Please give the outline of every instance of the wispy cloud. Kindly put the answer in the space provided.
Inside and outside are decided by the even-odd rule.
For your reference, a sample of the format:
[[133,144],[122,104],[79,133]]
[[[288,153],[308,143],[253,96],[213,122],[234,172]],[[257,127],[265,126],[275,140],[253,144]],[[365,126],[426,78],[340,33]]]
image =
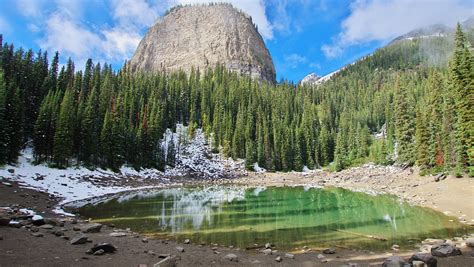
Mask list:
[[293,69],[297,68],[300,64],[303,64],[307,62],[308,60],[307,58],[298,54],[294,53],[293,54],[287,55],[284,56],[284,63],[287,69],[288,68]]
[[341,23],[341,31],[338,35],[333,37],[333,42],[322,46],[321,49],[328,58],[338,57],[348,46],[375,41],[386,41],[408,32],[413,29],[438,23],[443,24],[453,25],[458,21],[463,20],[473,14],[472,1],[452,0],[443,0],[445,1],[431,0],[414,1],[406,0],[357,0],[352,3],[350,15]]

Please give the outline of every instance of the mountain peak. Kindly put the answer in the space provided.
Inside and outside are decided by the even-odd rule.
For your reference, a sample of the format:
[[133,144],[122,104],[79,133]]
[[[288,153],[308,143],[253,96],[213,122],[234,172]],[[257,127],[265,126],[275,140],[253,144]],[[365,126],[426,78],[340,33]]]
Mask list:
[[220,64],[229,70],[273,83],[275,82],[275,70],[271,56],[263,40],[250,16],[228,4],[212,4],[208,5],[194,5],[180,6],[172,9],[154,25],[150,28],[140,43],[130,62],[131,71],[150,72],[158,72],[162,71],[171,72],[181,70],[190,73],[193,67],[202,71]]

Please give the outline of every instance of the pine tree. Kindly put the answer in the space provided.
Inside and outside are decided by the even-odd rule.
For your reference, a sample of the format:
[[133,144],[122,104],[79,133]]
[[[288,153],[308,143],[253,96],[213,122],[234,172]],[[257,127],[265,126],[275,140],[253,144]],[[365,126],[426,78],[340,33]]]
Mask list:
[[72,83],[71,81],[69,87],[66,91],[60,105],[59,114],[58,119],[56,125],[56,129],[54,137],[54,160],[58,167],[62,167],[63,168],[68,166],[69,162],[73,155],[73,139],[75,120],[74,93],[72,87]]
[[422,168],[428,167],[429,163],[429,156],[428,152],[429,148],[429,136],[427,126],[426,127],[427,122],[426,117],[423,111],[419,108],[416,115],[416,131],[415,136],[417,161],[416,159],[416,164]]
[[[6,109],[6,104],[7,90],[2,69],[0,67],[0,126],[0,166],[6,163],[7,153],[7,148],[9,141],[7,138],[7,132],[6,124],[7,126]],[[1,40],[0,42],[0,47],[1,45]],[[1,34],[0,37],[1,39]]]
[[340,131],[337,133],[336,144],[334,154],[334,163],[335,169],[336,171],[340,171],[346,167],[346,150],[344,142],[342,133]]
[[414,149],[413,145],[414,145],[413,139],[414,135],[413,119],[409,102],[407,89],[403,86],[400,85],[400,80],[398,77],[395,83],[395,123],[397,146],[398,158],[398,162],[408,164],[410,165],[414,163],[414,159],[413,155]]

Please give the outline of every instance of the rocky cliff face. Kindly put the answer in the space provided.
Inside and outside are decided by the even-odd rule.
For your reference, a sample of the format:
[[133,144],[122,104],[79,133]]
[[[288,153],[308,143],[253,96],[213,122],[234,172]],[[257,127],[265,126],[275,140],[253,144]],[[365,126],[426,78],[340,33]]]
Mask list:
[[260,34],[259,34],[250,17],[244,13],[237,10],[228,4],[210,5],[186,6],[173,9],[150,28],[140,43],[130,63],[131,71],[157,72],[163,70],[169,72],[181,69],[189,73],[192,67],[198,68],[202,71],[219,63],[223,64],[227,68],[238,73],[250,75],[255,78],[275,83],[275,70],[272,60]]

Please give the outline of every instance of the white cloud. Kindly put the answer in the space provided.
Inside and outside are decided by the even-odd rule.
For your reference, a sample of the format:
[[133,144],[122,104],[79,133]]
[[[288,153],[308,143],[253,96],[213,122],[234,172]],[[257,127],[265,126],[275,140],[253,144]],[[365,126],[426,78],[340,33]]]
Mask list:
[[121,27],[141,27],[145,26],[148,27],[152,25],[157,18],[159,14],[158,6],[152,6],[147,2],[143,0],[112,0],[113,12],[113,17],[117,20]]
[[308,61],[306,57],[300,55],[295,53],[292,54],[284,56],[284,63],[286,68],[294,69],[298,67],[299,65],[307,62]]
[[265,40],[271,40],[273,37],[273,31],[272,26],[268,20],[265,11],[265,4],[263,0],[201,0],[174,0],[175,2],[171,4],[189,4],[212,3],[217,3],[222,2],[231,3],[235,7],[243,11],[251,16],[253,21],[258,27],[259,32]]
[[46,22],[46,27],[45,38],[40,40],[39,44],[41,48],[53,51],[57,50],[61,53],[65,53],[66,55],[71,56],[75,59],[81,59],[93,55],[97,48],[99,48],[101,41],[100,37],[79,25],[66,16],[59,14],[53,14]]
[[0,16],[0,34],[10,33],[12,29],[10,24],[9,24],[7,20]]
[[463,20],[473,14],[472,2],[456,0],[422,0],[418,1],[404,0],[355,0],[351,6],[351,13],[341,24],[342,31],[335,37],[333,43],[322,46],[322,50],[327,57],[336,57],[342,53],[345,48],[352,45],[374,41],[387,41],[417,28],[434,24],[440,24],[453,25],[458,21]]
[[38,0],[34,1],[30,0],[16,0],[17,9],[23,16],[28,17],[38,17],[42,15],[41,10],[42,12],[42,2],[44,1]]
[[138,33],[134,32],[128,32],[125,30],[119,29],[106,30],[102,32],[105,38],[102,42],[102,49],[107,59],[116,61],[117,60],[123,60],[130,57],[133,53],[137,47],[142,37]]

